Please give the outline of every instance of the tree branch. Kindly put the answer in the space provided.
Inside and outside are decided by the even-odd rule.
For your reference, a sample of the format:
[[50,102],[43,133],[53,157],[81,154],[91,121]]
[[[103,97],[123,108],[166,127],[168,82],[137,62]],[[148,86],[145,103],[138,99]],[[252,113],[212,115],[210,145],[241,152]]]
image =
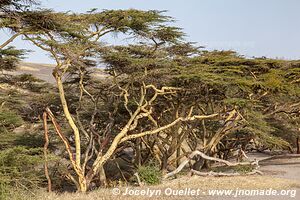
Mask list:
[[148,135],[155,134],[167,129],[177,124],[178,122],[189,121],[199,120],[211,118],[218,116],[218,114],[213,114],[209,115],[197,115],[190,117],[185,117],[187,118],[180,117],[175,120],[169,124],[166,125],[161,127],[154,130],[142,132],[137,134],[129,135],[121,139],[120,143],[122,143],[128,140],[137,138],[142,137]]
[[51,177],[50,179],[48,168],[48,159],[47,152],[49,144],[48,126],[47,121],[47,114],[45,111],[43,114],[44,136],[45,138],[44,151],[44,160],[45,158],[44,167],[45,174],[48,184],[48,192],[51,192],[52,188]]
[[17,37],[21,35],[21,33],[17,33],[15,34],[2,44],[0,45],[0,49],[1,49],[5,47],[12,42],[13,42],[13,40],[17,38]]

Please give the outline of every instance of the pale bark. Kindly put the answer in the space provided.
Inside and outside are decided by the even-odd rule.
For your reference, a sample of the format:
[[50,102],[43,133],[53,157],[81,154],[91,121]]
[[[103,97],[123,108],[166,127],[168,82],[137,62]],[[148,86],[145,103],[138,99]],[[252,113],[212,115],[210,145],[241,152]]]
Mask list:
[[257,165],[257,162],[250,162],[236,163],[232,163],[228,161],[217,158],[212,157],[208,156],[201,152],[197,150],[193,152],[192,152],[186,160],[181,163],[177,169],[169,173],[164,176],[164,179],[166,179],[177,174],[178,173],[188,164],[190,160],[194,158],[196,155],[200,156],[204,159],[214,161],[223,163],[228,166],[246,165]]
[[84,175],[84,171],[81,166],[81,146],[80,133],[78,128],[69,110],[68,104],[66,100],[65,95],[62,79],[61,75],[59,75],[58,72],[54,73],[57,85],[62,106],[64,113],[65,116],[69,124],[73,131],[74,136],[75,148],[75,164],[73,164],[73,166],[78,176],[79,191],[84,192],[86,192],[88,188],[89,183],[87,181],[85,176]]
[[102,166],[99,171],[99,177],[100,185],[106,187],[107,185],[107,181],[105,171],[103,166]]
[[12,36],[10,38],[0,45],[0,49],[1,49],[5,47],[9,44],[15,40],[13,39],[16,39],[19,35],[20,37],[21,33],[17,33]]
[[258,170],[254,170],[250,172],[244,174],[236,172],[234,173],[215,172],[212,171],[208,172],[202,172],[195,170],[192,169],[191,171],[192,175],[205,176],[223,177],[239,176],[244,175],[253,175],[257,174],[262,175],[264,174],[262,172]]
[[56,73],[55,76],[59,93],[60,98],[64,113],[66,118],[68,122],[73,131],[75,143],[75,156],[76,165],[79,166],[81,165],[81,145],[79,129],[78,128],[74,121],[74,120],[69,110],[68,104],[66,100],[61,76]]
[[142,132],[137,134],[129,135],[121,139],[120,143],[124,142],[128,140],[137,138],[158,133],[171,127],[175,125],[179,122],[184,121],[193,121],[197,119],[198,120],[204,119],[211,118],[218,116],[218,114],[212,114],[210,115],[197,115],[190,117],[180,117],[175,120],[169,124],[166,125],[158,128],[154,130]]
[[209,151],[215,149],[216,147],[225,136],[234,130],[240,128],[240,126],[237,126],[236,123],[237,122],[242,119],[242,116],[236,110],[232,110],[229,114],[229,116],[227,117],[223,126],[220,130],[219,129],[215,135],[211,138],[209,142],[204,148],[205,149]]

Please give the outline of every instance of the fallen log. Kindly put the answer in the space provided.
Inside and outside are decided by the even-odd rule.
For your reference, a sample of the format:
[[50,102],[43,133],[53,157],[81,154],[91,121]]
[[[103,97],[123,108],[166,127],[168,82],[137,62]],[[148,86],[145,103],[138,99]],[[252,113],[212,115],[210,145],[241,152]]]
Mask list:
[[164,179],[166,179],[172,176],[173,176],[181,171],[189,162],[192,159],[197,155],[202,157],[204,159],[218,162],[223,163],[228,166],[248,165],[256,165],[257,167],[255,168],[258,168],[258,162],[256,159],[254,162],[246,162],[236,163],[232,163],[228,161],[221,159],[208,156],[205,154],[197,150],[191,153],[186,160],[181,163],[175,170],[171,172],[166,174],[164,177]]
[[192,175],[205,176],[223,177],[239,176],[246,175],[253,175],[257,174],[262,175],[264,174],[262,172],[258,170],[254,170],[245,174],[237,173],[238,172],[232,173],[216,172],[211,171],[209,172],[202,172],[195,170],[192,169],[191,171]]
[[246,175],[252,175],[256,174],[263,175],[263,172],[260,171],[255,169],[255,170],[252,171],[247,173]]
[[231,173],[215,172],[211,171],[207,172],[202,172],[195,170],[192,169],[191,171],[192,175],[203,176],[207,176],[222,177],[238,176],[241,174],[237,173]]

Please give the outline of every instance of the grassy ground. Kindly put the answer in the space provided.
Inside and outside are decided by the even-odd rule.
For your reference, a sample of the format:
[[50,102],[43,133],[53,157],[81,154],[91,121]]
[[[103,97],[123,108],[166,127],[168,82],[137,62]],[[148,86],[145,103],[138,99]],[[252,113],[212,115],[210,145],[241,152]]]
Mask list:
[[[164,182],[156,186],[152,186],[134,187],[132,188],[140,191],[149,189],[154,190],[159,190],[163,191],[167,188],[176,189],[184,189],[188,188],[195,189],[199,189],[207,194],[207,190],[220,189],[230,189],[234,190],[239,189],[253,190],[258,189],[272,189],[276,190],[293,189],[297,189],[298,193],[300,192],[300,158],[283,158],[279,159],[269,160],[259,169],[264,172],[263,176],[256,175],[254,176],[221,177],[214,177],[182,176],[178,178]],[[11,200],[31,200],[29,199],[38,200],[124,200],[128,199],[139,200],[144,200],[150,198],[143,196],[132,196],[114,195],[112,192],[113,188],[107,188],[105,189],[99,189],[86,194],[76,193],[62,193],[58,194],[54,193],[48,193],[44,191],[36,191],[35,193],[20,191],[12,191],[12,197],[8,198]],[[154,196],[150,199],[158,199],[162,200],[167,199],[187,199],[222,200],[227,199],[222,197],[208,197],[202,194],[198,198],[183,196],[177,196],[169,197],[165,195]],[[274,200],[281,199],[287,200],[286,196],[274,196],[266,198]],[[249,200],[256,199],[254,200],[266,199],[265,195],[260,197],[244,198],[242,200]],[[118,187],[122,195],[125,192],[126,188],[124,187]],[[298,199],[300,194],[297,194],[297,197],[292,199]]]
[[[271,188],[280,190],[285,189],[300,188],[300,180],[293,180],[278,178],[267,176],[252,176],[230,177],[220,177],[216,178],[212,177],[196,177],[198,176],[189,177],[185,176],[180,178],[169,181],[157,186],[133,188],[134,189],[142,190],[143,189],[160,190],[164,191],[165,188],[180,189],[190,188],[195,189],[199,189],[202,191],[206,191],[210,189],[267,189]],[[30,199],[45,200],[121,200],[126,199],[141,200],[148,199],[143,196],[134,196],[112,195],[112,187],[107,189],[101,189],[93,191],[87,194],[73,193],[65,193],[61,194],[49,193],[42,191],[38,191],[35,195],[31,194],[28,197],[28,194],[22,194],[14,195],[15,199],[22,199],[26,200]],[[160,195],[155,197],[151,197],[154,199],[158,199],[162,200],[167,199],[195,199],[195,197],[185,197],[175,196],[171,197],[164,195]],[[124,187],[120,187],[121,194],[125,193],[126,188]],[[206,198],[203,196],[204,200]]]

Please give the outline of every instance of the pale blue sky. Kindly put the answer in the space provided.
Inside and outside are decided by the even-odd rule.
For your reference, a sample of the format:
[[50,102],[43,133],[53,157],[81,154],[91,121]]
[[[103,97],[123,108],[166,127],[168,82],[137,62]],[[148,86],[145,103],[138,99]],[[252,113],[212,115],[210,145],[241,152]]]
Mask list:
[[[238,51],[241,54],[249,57],[256,56],[265,56],[275,58],[300,59],[300,0],[63,0],[41,0],[43,6],[59,11],[64,11],[85,12],[91,8],[106,9],[122,9],[133,8],[145,10],[153,9],[158,10],[168,10],[167,14],[173,17],[177,20],[175,24],[183,29],[188,36],[187,40],[196,42],[200,45],[204,45],[209,49],[229,49]],[[35,51],[28,56],[27,61],[47,63],[52,62],[44,53],[25,42],[18,39],[13,43],[18,47],[31,49]],[[7,33],[0,32],[0,43]]]

